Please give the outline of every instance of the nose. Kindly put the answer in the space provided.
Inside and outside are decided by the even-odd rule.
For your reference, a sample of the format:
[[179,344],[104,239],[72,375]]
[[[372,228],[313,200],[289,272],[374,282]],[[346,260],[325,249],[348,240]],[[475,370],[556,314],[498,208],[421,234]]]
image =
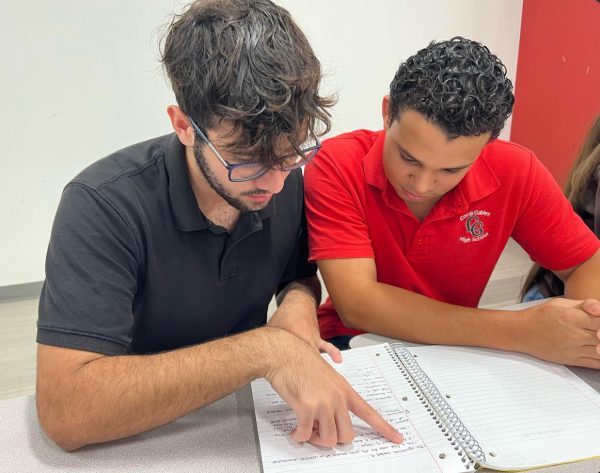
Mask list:
[[289,174],[289,172],[282,171],[275,169],[270,169],[269,171],[256,179],[255,178],[255,182],[258,188],[272,192],[273,194],[277,194],[282,190],[285,180]]
[[410,182],[412,189],[416,194],[421,195],[429,195],[433,189],[435,185],[435,177],[432,173],[425,171],[413,173],[410,177]]

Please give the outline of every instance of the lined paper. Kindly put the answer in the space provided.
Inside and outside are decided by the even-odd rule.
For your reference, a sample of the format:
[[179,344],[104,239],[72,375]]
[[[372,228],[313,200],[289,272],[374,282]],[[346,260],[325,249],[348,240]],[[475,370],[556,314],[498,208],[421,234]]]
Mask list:
[[[517,470],[544,466],[600,456],[600,394],[564,366],[548,363],[525,355],[486,349],[462,347],[428,346],[404,348],[434,383],[442,398],[454,411],[481,447],[485,458],[481,465],[498,470]],[[472,464],[465,464],[459,447],[444,435],[432,416],[430,406],[424,405],[403,375],[396,358],[390,355],[391,346],[384,344],[345,351],[342,365],[330,362],[381,415],[404,435],[406,441],[399,446],[386,441],[361,420],[352,416],[356,437],[352,445],[340,445],[331,449],[293,442],[289,435],[296,425],[296,416],[265,380],[256,380],[252,385],[264,473],[303,471],[361,472],[368,468],[369,473],[394,471],[458,473],[475,470]]]
[[395,470],[400,467],[404,471],[427,473],[439,472],[446,473],[466,471],[464,464],[455,449],[434,422],[404,378],[384,344],[347,351],[343,353],[344,360],[342,364],[337,364],[325,359],[349,381],[358,393],[404,436],[405,440],[401,445],[396,445],[384,439],[359,418],[351,415],[356,435],[352,445],[339,445],[332,449],[316,447],[307,443],[299,444],[293,441],[289,435],[296,425],[296,416],[265,380],[253,381],[252,386],[264,473],[301,471],[362,472],[367,468],[372,472]]
[[564,366],[550,363],[524,355],[487,349],[464,347],[427,346],[410,348],[417,361],[484,450],[487,467],[498,469],[520,469],[566,462],[600,455],[600,394]]

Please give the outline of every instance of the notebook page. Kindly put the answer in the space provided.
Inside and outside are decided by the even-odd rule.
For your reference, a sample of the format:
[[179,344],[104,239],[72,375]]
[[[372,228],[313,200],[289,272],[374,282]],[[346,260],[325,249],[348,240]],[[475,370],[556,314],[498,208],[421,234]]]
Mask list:
[[522,469],[600,456],[600,394],[564,366],[545,362],[526,355],[479,348],[429,346],[409,349],[423,369],[481,446],[486,456],[486,466],[497,469]]
[[329,363],[345,376],[363,398],[379,411],[382,416],[404,435],[405,441],[400,446],[388,442],[357,417],[352,416],[356,437],[351,445],[339,445],[332,449],[316,447],[307,443],[299,444],[293,441],[289,435],[297,423],[294,413],[264,379],[252,382],[252,388],[264,473],[301,471],[354,472],[364,472],[368,467],[369,473],[395,471],[451,473],[467,471],[459,456],[412,391],[384,345],[377,345],[343,352],[343,364]]

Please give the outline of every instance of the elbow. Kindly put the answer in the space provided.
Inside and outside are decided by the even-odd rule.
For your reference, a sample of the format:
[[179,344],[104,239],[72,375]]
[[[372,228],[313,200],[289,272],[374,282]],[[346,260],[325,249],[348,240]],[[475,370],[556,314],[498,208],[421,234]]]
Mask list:
[[80,443],[76,443],[69,439],[52,439],[59,448],[66,452],[73,452],[81,448],[87,444]]
[[364,330],[362,320],[361,322],[360,312],[354,304],[339,304],[339,305],[334,302],[334,306],[339,317],[344,326],[351,329]]
[[369,331],[368,327],[370,317],[373,311],[373,299],[372,295],[378,282],[369,280],[365,282],[361,280],[360,283],[351,283],[347,284],[342,287],[338,286],[334,288],[329,288],[329,296],[336,312],[340,320],[346,328],[365,331]]
[[60,415],[50,406],[43,406],[38,397],[37,408],[37,412],[40,425],[43,430],[46,434],[58,447],[67,452],[71,452],[79,449],[87,444],[83,439],[77,428],[73,423],[69,421],[69,416]]

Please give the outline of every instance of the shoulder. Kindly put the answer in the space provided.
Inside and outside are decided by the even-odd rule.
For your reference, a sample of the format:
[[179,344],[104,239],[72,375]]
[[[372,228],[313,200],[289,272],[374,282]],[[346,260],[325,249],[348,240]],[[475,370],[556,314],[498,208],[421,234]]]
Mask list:
[[79,221],[103,221],[116,226],[126,224],[128,228],[139,230],[139,220],[155,213],[158,206],[165,207],[168,193],[169,177],[166,169],[165,160],[166,153],[175,145],[173,138],[177,139],[175,135],[166,135],[124,148],[95,162],[81,172],[67,184],[62,194],[57,217],[63,215],[69,218],[77,216]]
[[481,158],[487,165],[504,186],[509,185],[515,185],[528,187],[535,181],[544,176],[549,175],[548,171],[532,150],[513,142],[497,139],[490,142],[482,151]]
[[328,139],[324,141],[321,149],[313,161],[307,165],[305,176],[308,183],[317,176],[322,176],[335,177],[344,176],[348,177],[353,175],[362,176],[362,161],[373,148],[384,132],[382,131],[359,130],[342,134]]
[[537,160],[534,153],[527,148],[516,143],[499,139],[493,140],[484,147],[481,157],[496,170],[510,169],[514,172],[516,167],[522,168],[524,167],[529,168],[533,160]]
[[383,131],[373,131],[362,129],[335,136],[324,141],[319,154],[341,159],[342,156],[349,159],[353,158],[358,159],[364,157],[383,133]]
[[173,133],[132,145],[117,151],[97,161],[90,165],[78,174],[69,184],[79,184],[94,190],[98,190],[102,188],[118,182],[123,179],[142,173],[165,156],[167,148],[175,137]]

